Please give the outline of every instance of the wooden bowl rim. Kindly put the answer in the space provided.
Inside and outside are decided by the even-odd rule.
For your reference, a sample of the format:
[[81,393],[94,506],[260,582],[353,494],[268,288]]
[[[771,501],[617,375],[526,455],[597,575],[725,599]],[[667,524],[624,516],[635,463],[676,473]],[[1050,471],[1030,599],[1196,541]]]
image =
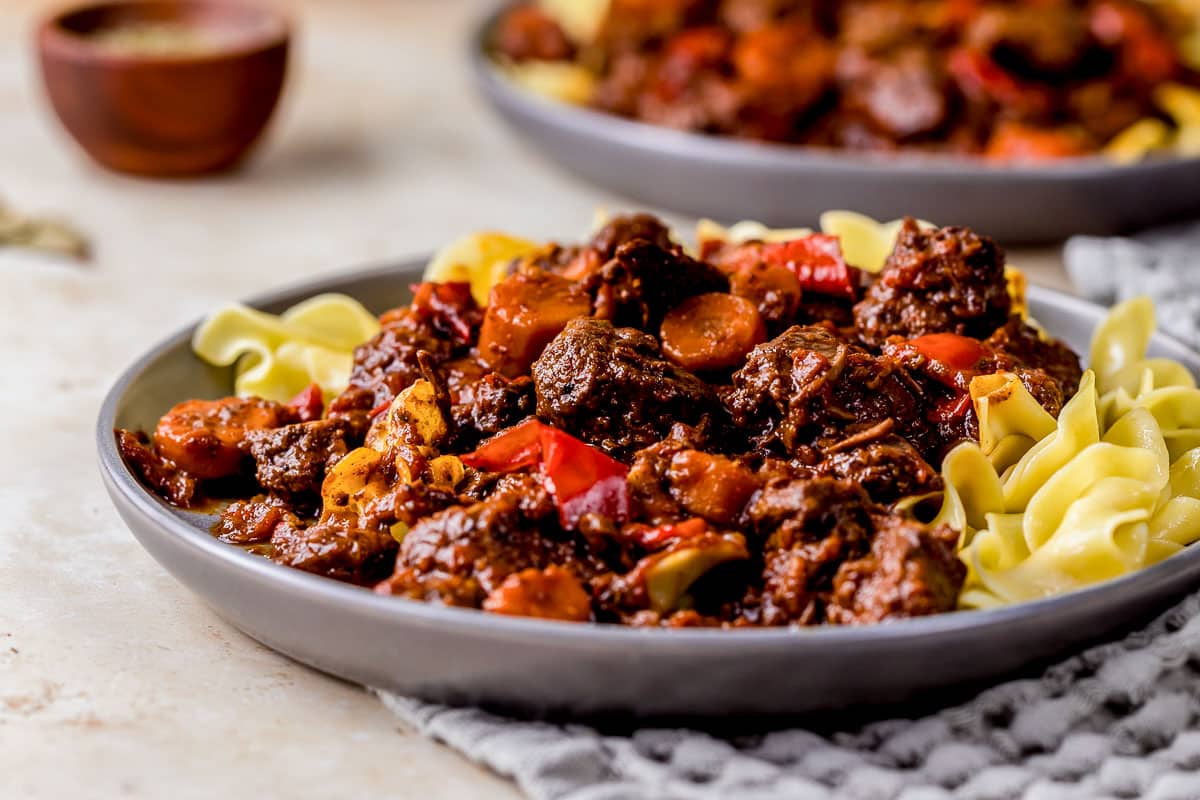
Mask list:
[[[294,26],[291,15],[274,5],[243,0],[101,0],[91,2],[73,3],[53,11],[43,18],[37,29],[39,48],[45,53],[61,59],[119,66],[216,63],[260,54],[289,44]],[[85,34],[68,28],[64,22],[76,15],[98,10],[127,8],[137,9],[151,6],[176,8],[191,7],[255,14],[265,22],[261,27],[244,26],[253,31],[251,35],[233,38],[228,45],[222,44],[202,52],[162,53],[129,53],[97,45]]]

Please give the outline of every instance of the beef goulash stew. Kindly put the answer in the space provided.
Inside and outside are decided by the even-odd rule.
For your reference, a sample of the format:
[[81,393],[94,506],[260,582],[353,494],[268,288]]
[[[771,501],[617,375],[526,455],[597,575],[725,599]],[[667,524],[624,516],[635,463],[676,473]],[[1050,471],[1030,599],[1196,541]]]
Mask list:
[[511,76],[532,89],[624,117],[695,132],[860,151],[920,150],[981,155],[994,160],[1040,160],[1085,155],[1107,148],[1117,157],[1135,157],[1146,150],[1166,147],[1176,126],[1198,125],[1196,9],[1181,2],[1122,0],[697,0],[617,0],[590,2],[544,0],[517,4],[503,13],[491,35],[492,53]]
[[[1173,527],[1149,522],[1123,536],[1122,570],[1134,569],[1178,550],[1200,499],[1200,448],[1178,469],[1188,430],[1163,433],[1128,376],[1136,364],[1108,335],[1112,366],[1083,374],[1076,354],[1025,318],[1021,294],[996,243],[967,229],[896,223],[890,254],[870,272],[847,262],[839,237],[818,232],[787,239],[708,239],[691,255],[654,216],[613,218],[583,245],[530,245],[481,286],[464,280],[415,284],[411,303],[367,322],[379,332],[347,354],[348,381],[327,395],[315,384],[287,403],[250,396],[180,402],[148,434],[117,430],[120,450],[132,470],[164,500],[187,509],[209,498],[235,499],[222,511],[215,534],[291,567],[397,596],[504,614],[645,626],[768,626],[872,623],[984,605],[968,592],[1006,602],[1049,594],[1115,574],[1098,555],[1083,569],[1057,558],[1056,518],[1071,517],[1061,536],[1077,536],[1088,508],[1101,526],[1111,492],[1094,481],[1065,491],[1048,485],[1083,460],[1091,477],[1144,455],[1161,466],[1161,482],[1148,486],[1146,519],[1174,519]],[[1020,535],[1051,527],[1014,562],[997,562],[996,537]],[[1152,311],[1136,306],[1112,330],[1152,330]],[[1156,365],[1153,377],[1185,384],[1191,377]],[[1135,388],[1118,390],[1097,401],[1098,380]],[[1091,504],[1077,512],[1059,507],[1076,495]],[[1188,501],[1165,516],[1154,509],[1166,501]],[[1039,484],[1060,499],[1046,507]]]

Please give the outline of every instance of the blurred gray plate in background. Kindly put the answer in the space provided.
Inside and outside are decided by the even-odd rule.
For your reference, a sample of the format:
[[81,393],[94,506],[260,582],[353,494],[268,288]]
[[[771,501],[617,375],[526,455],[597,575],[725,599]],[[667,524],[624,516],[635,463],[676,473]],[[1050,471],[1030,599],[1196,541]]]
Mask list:
[[990,235],[1006,245],[1055,241],[1076,234],[1117,234],[1200,214],[1200,158],[1156,158],[1122,166],[1096,157],[1033,165],[996,165],[970,158],[913,154],[861,154],[765,143],[676,131],[546,99],[511,83],[497,71],[483,48],[496,16],[485,19],[470,43],[471,68],[480,93],[525,142],[546,157],[587,180],[638,202],[727,223],[751,218],[777,228],[814,224],[823,210],[846,208],[884,220],[910,215],[945,225],[964,225]]

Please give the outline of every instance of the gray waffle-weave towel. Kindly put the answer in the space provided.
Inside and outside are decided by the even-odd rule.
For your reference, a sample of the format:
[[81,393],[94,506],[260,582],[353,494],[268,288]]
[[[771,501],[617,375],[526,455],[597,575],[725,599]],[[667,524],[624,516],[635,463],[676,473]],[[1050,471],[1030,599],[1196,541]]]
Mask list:
[[[1041,679],[1014,681],[991,688],[968,703],[919,719],[885,721],[828,738],[800,728],[730,741],[689,730],[644,729],[628,737],[605,736],[589,728],[517,721],[472,709],[451,709],[381,692],[384,703],[410,725],[512,780],[534,800],[833,800],[1119,800],[1200,800],[1200,597],[1198,593],[1126,640],[1097,647],[1048,670]],[[1200,257],[1200,226],[1187,226],[1126,238],[1075,237],[1067,244],[1064,260],[1081,294],[1105,304],[1146,293],[1156,301],[1161,327],[1200,347]]]
[[473,709],[451,709],[381,692],[383,702],[408,724],[499,773],[512,778],[532,800],[719,800],[1032,800],[1200,800],[1200,596],[1196,594],[1125,640],[1096,647],[1048,670],[1041,678],[1015,681],[993,687],[966,703],[920,719],[884,721],[828,738],[800,728],[729,741],[689,730],[644,729],[628,737],[605,736],[587,727],[516,721]]
[[1092,301],[1109,304],[1140,295],[1148,295],[1155,301],[1160,328],[1196,347],[1200,347],[1200,223],[1188,223],[1149,231],[1129,238],[1076,236],[1069,240],[1064,250],[1066,268],[1078,292]]

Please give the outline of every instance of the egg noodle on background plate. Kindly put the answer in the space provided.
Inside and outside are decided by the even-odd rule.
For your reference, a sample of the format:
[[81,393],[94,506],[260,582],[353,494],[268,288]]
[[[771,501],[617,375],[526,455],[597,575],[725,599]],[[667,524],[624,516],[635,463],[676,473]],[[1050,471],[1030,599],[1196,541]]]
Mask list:
[[[968,387],[979,423],[979,441],[959,444],[947,454],[940,469],[946,487],[934,523],[946,523],[961,533],[958,551],[969,572],[958,602],[962,608],[985,608],[1041,598],[1124,575],[1152,565],[1200,539],[1200,392],[1187,368],[1174,360],[1145,357],[1155,326],[1153,303],[1143,297],[1115,306],[1094,333],[1087,373],[1057,419],[1042,408],[1014,373],[975,376]],[[205,362],[235,367],[236,394],[285,401],[315,381],[329,400],[347,385],[354,348],[380,331],[379,322],[360,303],[343,295],[325,293],[275,316],[234,304],[218,311],[197,329],[192,348]],[[427,265],[424,280],[469,282],[474,299],[485,305],[490,287],[505,277],[513,261],[538,254],[545,245],[498,232],[470,234],[442,249]],[[870,273],[880,272],[894,246],[901,221],[881,223],[852,211],[830,211],[820,217],[821,232],[838,237],[846,261]],[[696,242],[785,241],[810,234],[808,229],[772,230],[752,221],[726,228],[703,219],[696,228]],[[387,447],[370,443],[338,464],[330,475],[341,489],[360,484]],[[422,380],[400,394],[394,412],[434,420],[427,382]],[[1016,309],[1025,312],[1024,281],[1019,271],[1009,270],[1009,284]],[[447,473],[459,473],[458,460],[447,455]],[[354,508],[329,508],[325,513],[356,513]]]

